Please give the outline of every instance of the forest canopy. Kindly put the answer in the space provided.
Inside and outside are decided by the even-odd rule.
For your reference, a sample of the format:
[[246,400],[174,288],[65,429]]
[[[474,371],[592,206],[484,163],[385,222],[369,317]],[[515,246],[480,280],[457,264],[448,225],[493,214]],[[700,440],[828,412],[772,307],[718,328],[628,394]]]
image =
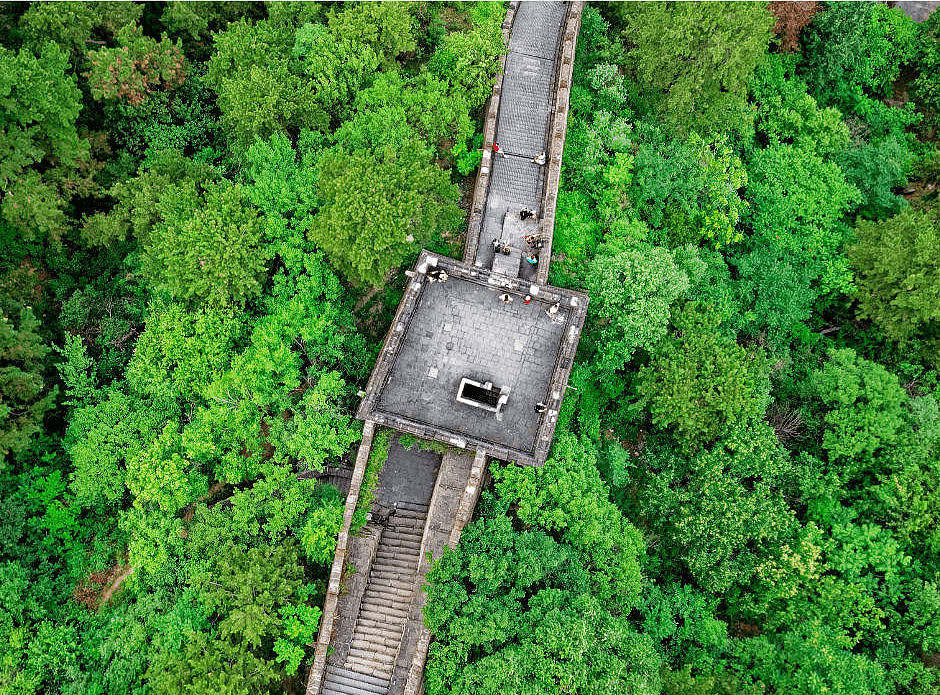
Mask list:
[[[586,3],[579,33],[552,252],[551,284],[587,291],[592,300],[549,459],[540,469],[490,461],[490,482],[461,541],[427,575],[424,619],[433,636],[424,679],[428,694],[933,695],[940,690],[940,147],[940,11],[919,24],[888,3],[669,3]],[[345,501],[323,472],[346,464],[362,435],[355,409],[420,248],[458,257],[481,151],[484,108],[499,70],[506,3],[32,2],[0,5],[0,695],[263,694],[303,691]]]

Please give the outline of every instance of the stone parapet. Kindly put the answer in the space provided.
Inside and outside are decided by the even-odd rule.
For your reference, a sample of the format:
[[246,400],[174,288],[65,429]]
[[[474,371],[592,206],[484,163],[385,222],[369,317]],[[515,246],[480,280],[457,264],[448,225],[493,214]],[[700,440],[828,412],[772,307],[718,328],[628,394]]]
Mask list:
[[[490,97],[487,102],[484,121],[482,158],[475,183],[468,222],[463,261],[468,264],[472,264],[476,255],[482,230],[487,195],[492,168],[492,146],[495,140],[507,53],[500,57],[500,69]],[[502,27],[504,46],[508,48],[511,27],[520,3],[519,0],[513,0],[509,5]]]
[[325,671],[329,646],[332,638],[334,625],[337,617],[337,608],[340,596],[340,591],[347,551],[349,547],[351,524],[358,500],[360,488],[374,437],[375,423],[371,420],[365,420],[361,442],[357,453],[355,465],[351,478],[343,516],[343,526],[338,535],[334,559],[329,578],[317,640],[313,664],[307,682],[306,695],[319,695]]
[[548,281],[548,273],[550,261],[564,144],[566,135],[568,112],[576,46],[584,2],[577,1],[570,3],[561,39],[560,54],[556,77],[555,103],[553,111],[547,151],[547,171],[545,176],[541,209],[541,233],[545,242],[540,254],[537,276],[537,282],[545,285]]

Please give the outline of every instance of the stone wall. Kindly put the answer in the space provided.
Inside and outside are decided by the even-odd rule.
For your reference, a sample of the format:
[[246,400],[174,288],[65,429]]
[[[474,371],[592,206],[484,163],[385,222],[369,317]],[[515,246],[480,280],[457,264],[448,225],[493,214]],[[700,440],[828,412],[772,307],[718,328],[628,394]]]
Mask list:
[[[445,462],[442,466],[440,478],[445,480],[445,484],[438,483],[442,493],[440,497],[444,503],[433,509],[435,519],[430,516],[424,544],[425,553],[418,573],[421,585],[433,561],[440,557],[445,546],[456,548],[463,529],[470,519],[483,486],[487,456],[483,450],[478,450],[470,463],[469,455],[462,452],[451,452],[445,456]],[[421,690],[424,668],[432,635],[423,622],[423,609],[426,599],[423,587],[419,587],[413,604],[412,617],[406,635],[413,650],[411,658],[401,665],[407,664],[407,677],[401,691],[396,690],[390,691],[390,695],[417,695]],[[463,480],[463,490],[455,489],[454,483]],[[404,641],[400,656],[405,654]],[[460,495],[458,502],[454,505],[458,491]],[[435,499],[440,496],[435,488]]]
[[545,176],[541,209],[541,233],[545,240],[538,267],[537,280],[538,284],[547,284],[550,261],[563,151],[566,134],[568,111],[577,38],[580,26],[584,2],[579,1],[570,3],[560,47],[560,58],[557,69],[555,99],[547,153],[547,171]]
[[[468,223],[463,262],[472,265],[476,255],[482,228],[492,164],[492,145],[495,139],[506,58],[505,52],[500,59],[500,70],[487,105],[484,118],[483,147],[482,158],[475,184]],[[510,4],[502,26],[504,46],[508,48],[510,32],[514,18],[519,6],[519,0],[513,0]]]
[[[546,153],[547,163],[542,192],[540,230],[546,242],[541,252],[536,282],[547,285],[560,177],[577,38],[580,27],[583,1],[570,2],[561,40],[556,75],[555,102],[553,109]],[[476,256],[482,231],[484,215],[492,168],[492,146],[496,133],[506,57],[504,54],[501,58],[501,69],[488,102],[484,122],[484,134],[482,158],[474,188],[463,259],[465,263],[472,264]],[[514,1],[510,6],[503,24],[504,44],[508,46],[512,23],[520,2]]]
[[319,695],[325,671],[328,651],[333,632],[347,552],[350,544],[350,528],[358,500],[359,492],[371,449],[375,426],[374,421],[366,420],[364,424],[362,438],[357,454],[344,511],[343,526],[338,535],[334,560],[330,574],[316,646],[313,664],[311,668],[306,690],[307,695]]

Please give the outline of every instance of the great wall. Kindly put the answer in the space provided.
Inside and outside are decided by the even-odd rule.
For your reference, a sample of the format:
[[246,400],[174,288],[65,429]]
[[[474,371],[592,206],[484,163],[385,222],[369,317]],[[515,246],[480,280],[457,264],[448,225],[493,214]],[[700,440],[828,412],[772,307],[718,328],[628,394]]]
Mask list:
[[[483,157],[474,189],[463,261],[421,252],[366,388],[358,415],[365,423],[352,474],[332,469],[327,475],[348,491],[306,695],[415,695],[423,690],[422,678],[431,636],[422,619],[424,578],[433,560],[456,545],[478,499],[490,458],[540,466],[547,456],[586,313],[587,296],[547,285],[576,42],[583,2],[511,2],[502,28],[507,51],[485,113]],[[367,523],[355,531],[352,524],[377,427],[443,444],[447,447],[405,449],[395,437],[391,441]],[[521,210],[533,211],[533,217],[521,219]]]

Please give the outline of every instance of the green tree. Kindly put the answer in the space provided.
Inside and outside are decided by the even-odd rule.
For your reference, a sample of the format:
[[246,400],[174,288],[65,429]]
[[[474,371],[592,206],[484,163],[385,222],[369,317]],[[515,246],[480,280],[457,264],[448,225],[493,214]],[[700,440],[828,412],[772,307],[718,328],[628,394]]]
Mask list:
[[849,147],[850,135],[840,111],[834,107],[820,107],[817,101],[809,94],[806,82],[796,74],[796,62],[792,56],[777,55],[767,55],[759,65],[749,87],[750,96],[756,107],[755,124],[756,141],[762,146],[793,145],[800,149],[811,150],[822,157],[837,155]]
[[429,151],[419,143],[412,143],[401,148],[385,148],[375,152],[348,152],[339,147],[326,151],[321,158],[318,194],[323,202],[310,227],[310,237],[326,254],[341,273],[357,283],[379,286],[391,270],[400,266],[435,232],[446,233],[456,229],[462,218],[457,202],[459,193],[445,172],[429,162]]
[[249,201],[247,192],[243,186],[224,181],[205,183],[201,190],[191,183],[164,192],[159,199],[161,221],[151,227],[141,265],[144,275],[156,288],[167,291],[176,299],[200,302],[213,307],[241,306],[261,289],[268,253],[262,242],[262,229],[257,210]]
[[642,490],[638,496],[639,510],[664,541],[659,556],[681,575],[688,573],[703,590],[715,596],[724,596],[736,588],[747,587],[765,558],[773,555],[794,530],[794,519],[783,494],[789,483],[790,465],[785,452],[780,449],[773,432],[765,423],[737,425],[711,449],[687,456],[661,443],[650,447],[642,467]]
[[430,693],[551,693],[658,692],[660,659],[650,638],[638,632],[626,617],[638,600],[640,536],[611,503],[598,476],[591,451],[566,434],[544,469],[497,468],[497,496],[484,493],[481,518],[466,528],[457,550],[446,552],[429,573],[425,621],[437,639],[431,646],[425,684]]
[[678,435],[688,447],[693,448],[709,443],[734,426],[749,422],[762,415],[769,401],[769,386],[766,361],[760,352],[743,348],[721,331],[719,320],[711,310],[689,303],[674,319],[674,330],[661,341],[651,355],[649,364],[641,368],[638,373],[640,401],[652,414],[654,425],[661,428],[674,427]]
[[41,430],[43,417],[55,404],[57,389],[48,387],[44,375],[46,366],[45,359],[51,351],[39,332],[40,325],[31,308],[5,301],[0,306],[0,423],[0,462],[4,462],[8,456],[18,457],[29,445],[31,438]]
[[619,368],[628,362],[637,348],[652,350],[658,340],[666,334],[672,304],[689,289],[689,276],[677,265],[673,253],[661,247],[640,244],[611,255],[601,254],[591,262],[585,284],[600,322],[599,362],[612,370]]
[[214,37],[215,50],[208,62],[207,84],[215,91],[224,129],[236,147],[246,150],[256,137],[265,138],[275,133],[302,128],[325,129],[330,119],[315,98],[311,88],[299,73],[291,55],[295,33],[289,26],[269,21],[252,22],[244,19],[229,25]]
[[813,21],[803,33],[804,73],[813,93],[825,103],[832,103],[851,111],[867,99],[883,99],[890,96],[891,87],[900,74],[901,66],[909,60],[912,53],[915,30],[913,22],[900,10],[879,4],[857,3],[831,3],[824,11],[814,16]]
[[723,3],[660,3],[642,6],[625,5],[617,8],[624,25],[623,40],[630,48],[627,54],[628,66],[635,76],[641,99],[650,101],[657,113],[675,130],[682,132],[694,129],[701,132],[718,131],[741,122],[744,117],[746,87],[759,59],[769,45],[774,18],[763,5]]
[[56,183],[57,173],[74,166],[88,155],[88,143],[79,137],[76,123],[81,107],[81,94],[72,75],[68,74],[68,54],[55,44],[46,43],[37,55],[24,48],[16,52],[0,45],[0,97],[5,102],[0,121],[0,188],[5,191],[0,209],[4,219],[19,231],[24,240],[59,239],[67,229],[64,207],[69,196]]
[[934,209],[921,211],[906,210],[885,221],[859,221],[856,230],[856,243],[849,247],[848,254],[857,271],[858,316],[874,321],[890,339],[903,341],[920,336],[932,343],[932,359],[940,365],[940,258],[940,217]]
[[124,1],[98,4],[68,1],[54,6],[41,3],[31,4],[19,20],[19,30],[26,45],[35,51],[49,41],[59,45],[66,53],[83,54],[88,47],[89,40],[100,32],[113,37],[121,28],[137,23],[143,12],[143,7],[137,3]]
[[135,25],[129,25],[120,29],[116,34],[117,46],[113,48],[104,47],[88,54],[90,69],[86,74],[92,95],[98,101],[116,100],[135,106],[144,102],[150,93],[159,89],[171,90],[179,86],[185,79],[185,69],[182,53],[179,44],[174,45],[164,35],[159,42],[143,34],[143,30]]

